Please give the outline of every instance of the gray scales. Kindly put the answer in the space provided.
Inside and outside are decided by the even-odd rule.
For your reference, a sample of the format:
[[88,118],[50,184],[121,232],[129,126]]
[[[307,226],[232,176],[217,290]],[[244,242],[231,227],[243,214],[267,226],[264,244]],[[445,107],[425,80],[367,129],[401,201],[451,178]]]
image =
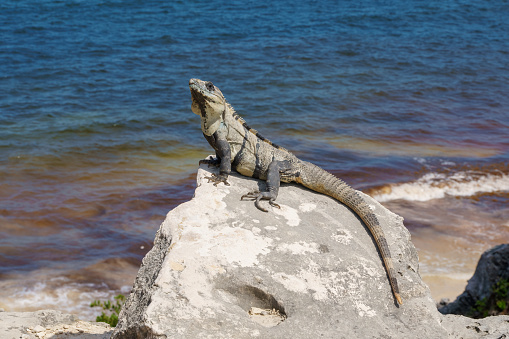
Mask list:
[[314,191],[325,194],[336,199],[354,211],[368,227],[374,238],[384,262],[395,299],[398,303],[402,304],[395,271],[386,238],[377,218],[363,198],[352,188],[343,181],[319,167],[311,163],[299,159],[289,151],[271,142],[249,127],[245,122],[226,101],[221,91],[213,83],[196,79],[190,79],[189,84],[192,96],[192,111],[201,117],[201,126],[203,134],[216,153],[216,158],[211,160],[203,160],[199,162],[220,167],[219,175],[213,174],[208,179],[216,185],[220,183],[228,185],[228,177],[232,169],[245,176],[265,180],[267,190],[250,192],[240,198],[254,199],[256,207],[263,211],[268,211],[260,205],[261,200],[267,200],[272,207],[280,208],[275,202],[281,182],[287,183],[296,182]]

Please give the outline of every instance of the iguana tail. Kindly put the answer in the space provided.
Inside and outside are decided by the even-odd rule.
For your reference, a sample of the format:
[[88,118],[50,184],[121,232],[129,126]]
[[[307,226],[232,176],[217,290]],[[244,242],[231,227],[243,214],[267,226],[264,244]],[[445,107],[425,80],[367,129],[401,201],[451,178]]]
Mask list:
[[396,275],[387,241],[383,231],[376,216],[362,197],[352,188],[343,181],[319,167],[307,162],[302,164],[302,170],[299,174],[298,182],[308,188],[335,198],[353,210],[364,222],[368,227],[374,238],[381,254],[386,268],[394,295],[398,303],[402,305],[402,300],[399,291]]

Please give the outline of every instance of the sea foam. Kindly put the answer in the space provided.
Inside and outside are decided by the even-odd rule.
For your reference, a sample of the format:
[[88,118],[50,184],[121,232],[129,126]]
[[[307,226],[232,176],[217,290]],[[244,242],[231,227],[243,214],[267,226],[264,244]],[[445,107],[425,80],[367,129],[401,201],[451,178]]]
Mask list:
[[77,283],[63,277],[56,277],[25,285],[13,283],[2,286],[5,289],[0,304],[9,311],[17,312],[24,311],[34,311],[42,309],[55,309],[67,313],[77,314],[82,320],[93,321],[101,313],[102,309],[90,307],[90,303],[95,300],[112,300],[114,296],[120,292],[127,295],[130,291],[130,286],[124,286],[119,290],[111,290],[105,285],[100,285],[89,283]]
[[471,196],[480,193],[488,193],[500,191],[509,191],[509,176],[505,174],[484,174],[464,172],[458,172],[450,175],[439,173],[429,173],[412,182],[396,184],[391,184],[375,191],[373,197],[382,202],[401,199],[413,201],[427,201],[433,199],[440,199],[449,196]]

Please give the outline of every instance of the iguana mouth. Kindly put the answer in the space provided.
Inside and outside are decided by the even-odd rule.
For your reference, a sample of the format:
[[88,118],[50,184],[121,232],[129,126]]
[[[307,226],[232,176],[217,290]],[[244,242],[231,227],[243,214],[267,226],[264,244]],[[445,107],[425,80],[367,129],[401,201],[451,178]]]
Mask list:
[[195,86],[190,86],[191,90],[192,99],[195,100],[203,100],[203,95],[199,90],[199,88],[195,88]]
[[[190,79],[189,84],[191,91],[193,99],[202,100],[206,97],[210,100],[212,100],[217,103],[217,102],[222,103],[223,99],[221,95],[215,89],[214,85],[210,82],[205,82],[201,80],[197,79]],[[214,90],[209,90],[207,87],[208,84],[210,84]]]
[[196,93],[201,93],[199,94],[203,95],[203,90],[206,89],[201,86],[200,85],[200,80],[196,79],[190,79],[189,84],[193,98]]
[[198,93],[202,94],[203,95],[202,91],[203,89],[197,84],[194,83],[189,85],[191,90],[191,92],[193,96],[197,94]]
[[198,79],[191,79],[189,82],[189,86],[192,90],[197,91],[201,93],[206,92],[211,94],[215,93],[214,92],[208,89],[207,86],[208,83],[200,80]]

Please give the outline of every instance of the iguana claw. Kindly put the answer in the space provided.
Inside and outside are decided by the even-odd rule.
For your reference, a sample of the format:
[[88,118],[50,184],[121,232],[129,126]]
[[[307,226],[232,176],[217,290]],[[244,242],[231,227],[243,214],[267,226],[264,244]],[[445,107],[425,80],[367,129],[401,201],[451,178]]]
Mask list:
[[269,203],[270,205],[279,209],[281,209],[280,204],[279,206],[276,202],[275,204],[272,200],[269,200]]
[[204,179],[208,179],[208,183],[213,182],[213,185],[217,187],[217,186],[219,183],[223,183],[227,186],[231,186],[230,185],[227,180],[227,177],[222,175],[218,175],[214,173],[212,173],[211,176],[204,177],[206,178]]
[[252,191],[254,192],[250,192],[242,196],[241,199],[242,201],[245,198],[256,199],[258,196],[260,192],[258,191]]
[[215,167],[219,167],[220,163],[220,160],[216,158],[212,158],[214,159],[203,159],[199,161],[199,165],[206,164],[208,165],[208,167],[214,166]]

